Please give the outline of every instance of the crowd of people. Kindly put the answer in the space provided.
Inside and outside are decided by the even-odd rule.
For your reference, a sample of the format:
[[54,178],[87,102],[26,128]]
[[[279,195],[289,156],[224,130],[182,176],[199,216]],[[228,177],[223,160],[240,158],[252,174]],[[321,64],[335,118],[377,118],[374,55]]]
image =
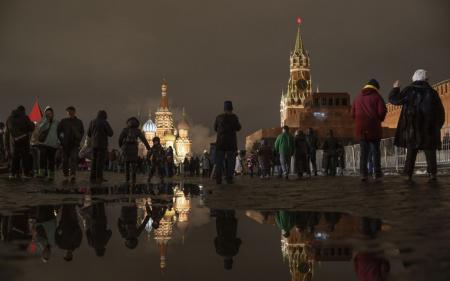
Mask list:
[[[235,164],[229,163],[234,169],[236,175],[245,174],[254,175],[256,169],[261,178],[268,178],[273,174],[287,179],[292,172],[296,173],[299,178],[318,174],[316,159],[316,153],[319,148],[323,149],[322,171],[324,175],[334,176],[338,174],[342,175],[345,168],[345,152],[343,142],[334,136],[334,132],[330,130],[321,145],[318,137],[313,128],[308,128],[306,135],[300,128],[292,135],[288,126],[284,126],[280,135],[276,139],[272,146],[268,140],[263,139],[246,157],[244,153],[238,153]],[[407,152],[403,174],[408,181],[412,180],[417,155],[419,151],[424,151],[427,163],[427,171],[431,182],[436,181],[437,169],[436,151],[442,147],[442,143],[448,148],[449,138],[447,134],[442,140],[441,132],[445,119],[445,111],[438,93],[428,83],[427,71],[419,69],[413,75],[411,84],[402,90],[398,81],[395,82],[389,95],[389,102],[394,105],[402,106],[400,117],[396,131],[394,144],[398,147],[406,148]],[[386,104],[380,93],[380,83],[375,79],[371,79],[363,88],[352,104],[351,113],[355,123],[354,128],[354,140],[360,144],[360,169],[361,181],[366,182],[371,176],[378,181],[383,175],[381,167],[380,142],[383,136],[382,124],[387,114]],[[232,122],[230,122],[230,138],[236,134]]]
[[[343,140],[336,138],[333,130],[329,130],[328,135],[321,140],[313,128],[308,128],[306,133],[300,128],[292,135],[288,126],[284,126],[273,144],[264,139],[247,155],[238,151],[237,132],[241,130],[239,119],[233,112],[233,103],[227,100],[224,104],[224,112],[217,116],[214,125],[217,137],[212,157],[206,150],[201,156],[186,157],[179,165],[175,165],[173,147],[163,148],[160,138],[154,137],[152,147],[142,133],[138,119],[134,117],[129,118],[119,137],[119,150],[115,149],[108,151],[109,141],[114,132],[109,123],[106,111],[99,111],[96,118],[90,122],[87,132],[85,132],[83,123],[76,115],[76,110],[72,105],[67,108],[67,117],[57,121],[52,107],[45,108],[43,120],[36,124],[30,121],[23,106],[16,108],[7,119],[6,124],[0,123],[0,161],[9,160],[10,178],[31,177],[47,178],[54,181],[56,168],[61,164],[65,182],[75,182],[77,170],[81,167],[86,167],[86,158],[90,160],[90,180],[94,183],[106,182],[103,171],[107,168],[113,171],[124,170],[126,182],[136,183],[137,172],[148,173],[149,182],[156,174],[163,181],[165,177],[171,177],[176,174],[191,176],[215,177],[217,184],[221,184],[224,178],[228,184],[233,183],[233,176],[247,173],[252,177],[257,174],[263,179],[276,175],[287,179],[293,170],[300,177],[318,175],[316,156],[318,148],[323,150],[322,174],[332,176],[343,175],[345,167],[345,154]],[[435,181],[437,172],[436,150],[442,147],[441,131],[445,118],[445,111],[438,94],[429,84],[426,70],[419,69],[414,73],[412,84],[401,90],[397,80],[389,95],[389,103],[402,106],[395,138],[395,146],[407,148],[407,153],[404,174],[411,181],[418,151],[424,150],[428,166],[427,170],[431,181]],[[372,78],[364,87],[353,103],[351,112],[355,122],[355,139],[360,145],[360,172],[362,181],[367,181],[371,174],[376,180],[382,177],[380,158],[380,141],[383,136],[382,123],[387,113],[385,101],[379,93],[380,83]],[[149,153],[144,157],[140,156],[138,146],[141,141]]]

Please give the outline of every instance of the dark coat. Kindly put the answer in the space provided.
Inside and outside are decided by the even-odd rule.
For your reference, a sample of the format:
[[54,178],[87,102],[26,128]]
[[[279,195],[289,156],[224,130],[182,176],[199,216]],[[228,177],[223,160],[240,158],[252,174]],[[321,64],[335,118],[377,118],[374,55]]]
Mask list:
[[136,118],[132,117],[132,118],[128,119],[127,124],[128,127],[123,129],[123,130],[119,137],[119,146],[123,152],[124,161],[129,162],[137,162],[139,157],[138,152],[138,139],[142,142],[148,150],[150,150],[150,146],[144,135],[139,128],[140,123]]
[[298,157],[302,155],[307,155],[308,151],[308,144],[307,144],[305,136],[302,134],[297,134],[294,139],[295,147],[295,156]]
[[398,122],[394,145],[401,147],[406,147],[424,150],[433,150],[441,148],[441,129],[445,120],[445,111],[441,100],[437,92],[425,81],[419,81],[413,83],[401,91],[400,88],[394,88],[389,95],[389,100],[392,104],[402,106],[400,117]]
[[241,239],[237,238],[237,230],[238,222],[234,215],[233,211],[229,211],[219,210],[218,212],[219,214],[216,219],[216,224],[217,236],[214,241],[215,246],[217,254],[225,258],[230,258],[235,256],[238,254],[241,243]]
[[364,88],[354,101],[352,107],[352,116],[355,121],[354,132],[355,140],[359,141],[361,140],[372,141],[382,139],[382,122],[384,121],[387,111],[385,103],[383,99],[376,89],[370,88]]
[[56,230],[55,237],[55,241],[57,245],[60,249],[67,250],[74,250],[80,247],[82,240],[82,231],[79,222],[75,204],[67,204],[62,206],[61,210],[62,212],[61,218]]
[[305,138],[308,146],[308,154],[314,154],[315,156],[317,150],[319,146],[319,142],[317,136],[313,133],[311,134],[307,134]]
[[214,128],[217,133],[216,146],[216,151],[237,151],[237,132],[241,130],[241,125],[238,118],[236,114],[226,112],[225,113],[218,115],[215,121]]
[[30,137],[34,130],[35,126],[34,124],[25,113],[18,110],[14,110],[11,115],[7,120],[6,124],[5,137],[5,147],[7,151],[13,150],[14,146],[14,141],[24,138],[30,138]]
[[327,155],[336,156],[337,156],[337,152],[340,146],[338,139],[333,136],[330,136],[325,139],[323,146],[324,153],[327,153]]
[[61,144],[63,148],[68,148],[79,147],[84,135],[84,126],[82,121],[76,117],[72,118],[68,117],[70,118],[65,118],[60,121],[57,129],[57,133]]
[[91,138],[92,147],[98,149],[108,149],[108,137],[113,137],[113,131],[110,125],[107,120],[107,115],[105,111],[99,111],[97,118],[91,121],[87,135]]

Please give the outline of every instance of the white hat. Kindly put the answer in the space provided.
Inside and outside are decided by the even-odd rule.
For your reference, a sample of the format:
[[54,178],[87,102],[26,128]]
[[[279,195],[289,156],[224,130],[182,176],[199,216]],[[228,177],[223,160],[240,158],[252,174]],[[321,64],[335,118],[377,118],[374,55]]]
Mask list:
[[412,78],[413,83],[414,82],[419,81],[426,81],[428,79],[427,75],[427,71],[423,69],[419,69],[417,70],[416,70]]

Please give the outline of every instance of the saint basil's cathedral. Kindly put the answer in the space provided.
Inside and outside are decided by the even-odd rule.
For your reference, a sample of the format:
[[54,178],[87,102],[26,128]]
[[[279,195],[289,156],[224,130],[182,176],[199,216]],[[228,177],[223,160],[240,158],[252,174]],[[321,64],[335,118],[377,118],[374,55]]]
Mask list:
[[[149,118],[142,127],[142,131],[151,146],[153,137],[159,137],[162,145],[165,149],[172,147],[174,154],[174,159],[177,164],[183,161],[185,157],[190,157],[191,153],[192,141],[189,136],[190,125],[188,123],[184,109],[183,111],[182,117],[175,128],[173,114],[170,110],[169,105],[169,100],[167,94],[168,87],[166,81],[162,81],[160,103],[156,112],[154,122],[152,119],[152,113],[149,114]],[[147,152],[144,145],[140,143],[139,152],[140,156],[145,156]]]

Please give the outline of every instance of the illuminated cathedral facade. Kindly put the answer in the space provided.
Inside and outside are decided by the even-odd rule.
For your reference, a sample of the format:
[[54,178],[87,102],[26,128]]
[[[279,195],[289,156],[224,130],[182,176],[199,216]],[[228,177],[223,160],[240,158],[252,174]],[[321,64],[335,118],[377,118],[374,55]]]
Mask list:
[[[173,114],[170,110],[167,92],[168,88],[167,84],[164,80],[161,86],[161,94],[159,107],[155,113],[155,117],[154,122],[151,112],[149,115],[148,119],[142,127],[143,132],[150,145],[152,145],[152,141],[154,137],[159,137],[162,145],[165,149],[172,148],[174,152],[174,159],[177,164],[183,161],[185,157],[190,157],[191,153],[192,141],[189,135],[190,126],[186,117],[184,108],[182,116],[176,127],[174,124],[174,119]],[[140,153],[142,156],[146,154],[146,149],[142,144],[140,148]]]

